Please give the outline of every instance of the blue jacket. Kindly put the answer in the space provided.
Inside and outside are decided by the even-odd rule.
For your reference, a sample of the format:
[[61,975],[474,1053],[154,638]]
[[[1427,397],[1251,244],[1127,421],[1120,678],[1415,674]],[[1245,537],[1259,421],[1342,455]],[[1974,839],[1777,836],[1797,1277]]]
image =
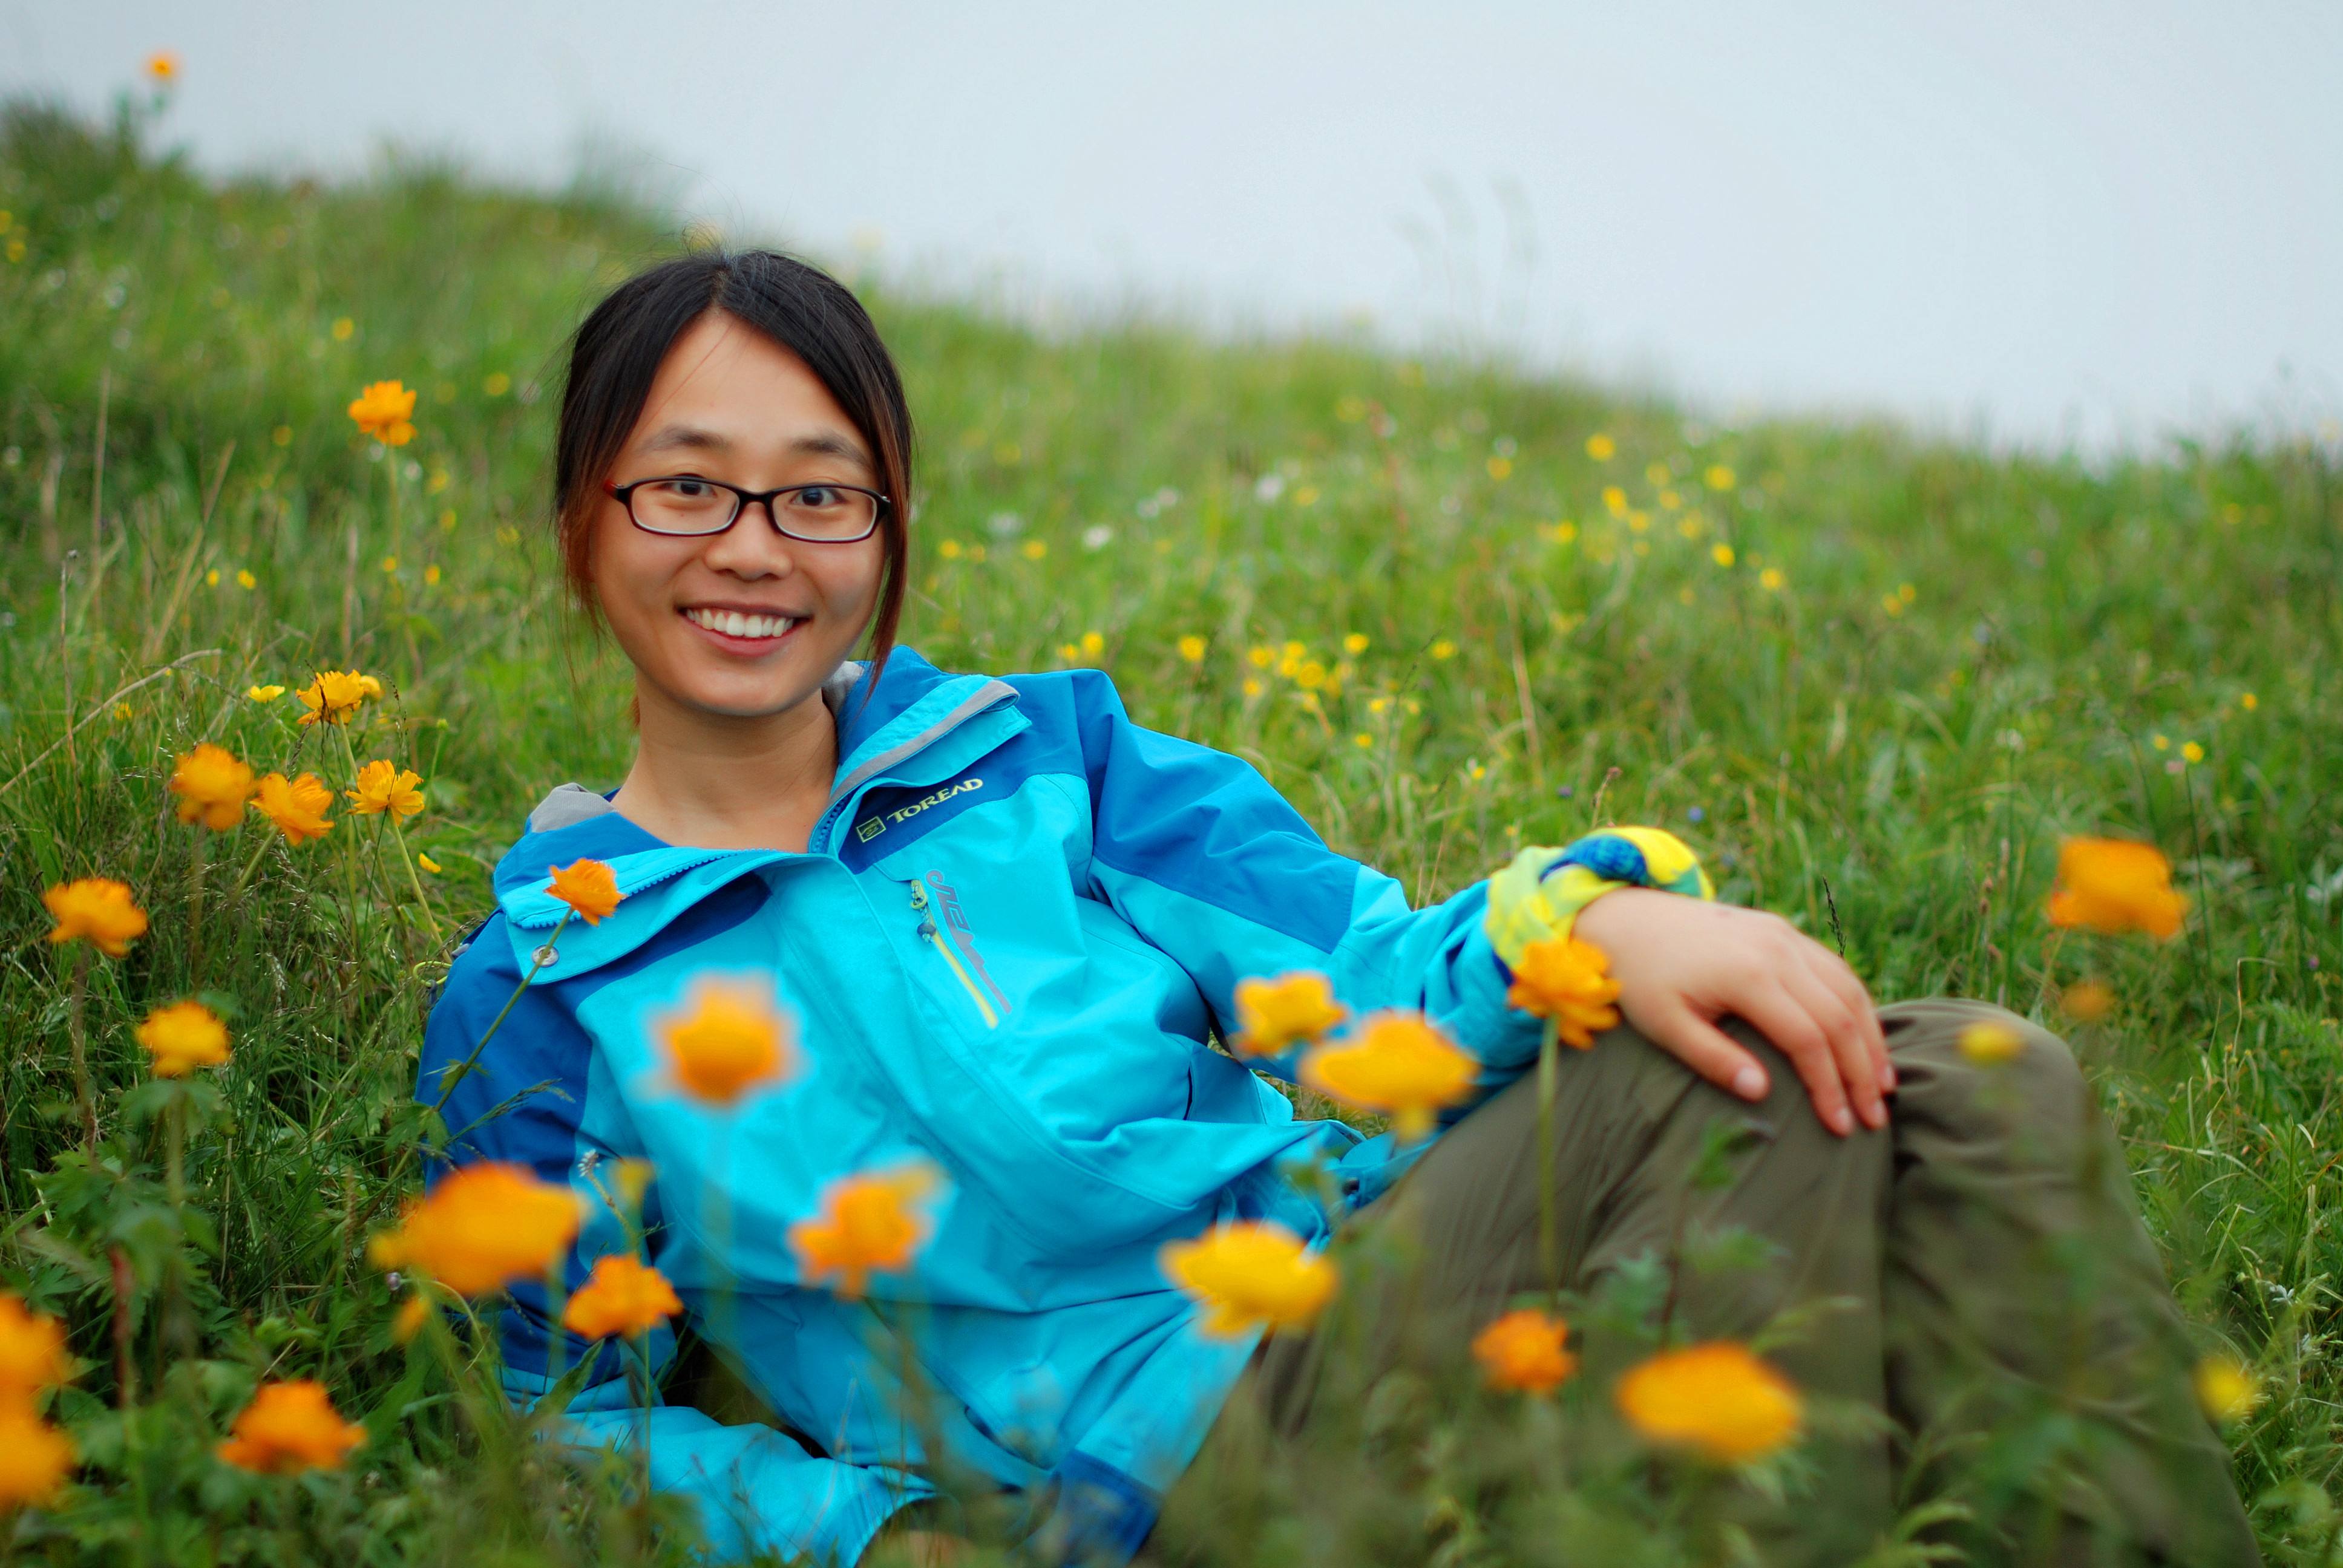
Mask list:
[[[931,1474],[975,1472],[1031,1499],[1066,1555],[1130,1556],[1239,1376],[1254,1340],[1212,1340],[1158,1270],[1158,1249],[1226,1220],[1271,1217],[1317,1241],[1340,1220],[1287,1173],[1295,1161],[1332,1164],[1347,1210],[1377,1195],[1397,1169],[1388,1145],[1337,1121],[1298,1120],[1279,1091],[1206,1041],[1233,1032],[1236,981],[1300,968],[1322,970],[1350,1009],[1422,1008],[1482,1060],[1482,1098],[1535,1060],[1540,1024],[1505,1002],[1506,974],[1482,927],[1486,882],[1416,910],[1393,878],[1333,852],[1248,762],[1134,725],[1104,673],[950,674],[898,648],[878,680],[850,660],[821,692],[840,725],[835,786],[804,854],[667,845],[576,785],[548,796],[494,876],[499,908],[459,956],[427,1025],[419,1092],[433,1100],[513,993],[563,910],[546,890],[549,868],[588,856],[610,864],[625,900],[596,927],[573,921],[446,1109],[452,1160],[508,1159],[585,1189],[597,1163],[629,1155],[652,1161],[650,1258],[676,1284],[689,1312],[793,1429],[724,1424],[691,1407],[659,1407],[650,1415],[652,1484],[694,1494],[719,1553],[762,1545],[851,1563],[893,1510],[933,1493]],[[650,1022],[705,971],[749,972],[773,985],[800,1024],[805,1069],[791,1084],[721,1116],[663,1086]],[[879,1275],[859,1302],[804,1282],[785,1233],[837,1176],[910,1159],[931,1161],[949,1180],[931,1240],[907,1272]],[[546,1297],[523,1287],[499,1320],[509,1391],[531,1398],[549,1387]],[[571,1412],[581,1441],[629,1442],[634,1417],[617,1352],[606,1345]],[[566,1266],[572,1285],[624,1236],[600,1209]],[[904,1415],[905,1369],[926,1392],[924,1423]],[[1290,1079],[1292,1060],[1254,1064]]]

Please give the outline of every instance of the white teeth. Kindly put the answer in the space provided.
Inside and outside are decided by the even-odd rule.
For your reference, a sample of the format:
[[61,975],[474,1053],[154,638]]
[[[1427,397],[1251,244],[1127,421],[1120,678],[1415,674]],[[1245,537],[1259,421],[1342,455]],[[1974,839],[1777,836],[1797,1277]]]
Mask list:
[[707,628],[735,637],[753,638],[779,637],[798,622],[792,618],[747,614],[719,609],[695,608],[685,612],[687,618]]

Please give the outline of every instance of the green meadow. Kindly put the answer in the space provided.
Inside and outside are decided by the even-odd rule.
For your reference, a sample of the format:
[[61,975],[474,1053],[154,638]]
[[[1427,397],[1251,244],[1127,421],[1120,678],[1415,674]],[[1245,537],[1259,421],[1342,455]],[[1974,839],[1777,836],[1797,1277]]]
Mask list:
[[[2258,1400],[2227,1429],[2240,1484],[2272,1563],[2343,1562],[2337,1164],[2343,1161],[2343,463],[2335,446],[2236,434],[2100,459],[1996,455],[1871,423],[1724,422],[1470,355],[1406,358],[1338,341],[1219,342],[1152,321],[1047,333],[864,276],[846,264],[904,367],[922,438],[904,640],[941,667],[1006,673],[1089,663],[1111,671],[1137,719],[1250,758],[1336,848],[1398,875],[1421,903],[1603,821],[1665,825],[1702,852],[1728,900],[1774,910],[1844,950],[1881,1000],[1949,993],[1998,1000],[2068,1034],[2124,1136],[2142,1205],[2203,1349],[2249,1368]],[[618,278],[691,242],[674,218],[616,189],[511,190],[423,161],[348,183],[205,176],[172,152],[150,106],[98,125],[25,101],[0,107],[0,1285],[68,1323],[77,1376],[44,1405],[81,1456],[51,1503],[0,1514],[12,1562],[680,1563],[689,1531],[631,1492],[626,1465],[570,1463],[485,1396],[480,1344],[392,1333],[397,1298],[365,1251],[415,1187],[432,1119],[411,1101],[422,1020],[453,945],[489,910],[488,870],[543,790],[568,779],[609,788],[630,755],[624,664],[569,612],[548,539],[548,453],[566,333]],[[1714,1487],[1641,1464],[1546,1477],[1522,1455],[1603,1392],[1569,1387],[1554,1405],[1463,1397],[1374,1415],[1372,1451],[1232,1523],[1231,1561],[1483,1563],[1741,1560]],[[427,806],[400,829],[341,811],[324,839],[292,848],[258,817],[217,835],[176,820],[165,781],[197,741],[340,789],[377,757],[420,773]],[[2154,841],[2192,908],[2171,942],[2054,931],[2042,913],[2061,837],[2084,832]],[[213,1451],[258,1382],[317,1377],[368,1438],[345,1468],[272,1479],[221,1464]],[[126,881],[152,925],[118,961],[49,944],[44,889],[82,876]],[[131,1031],[152,1007],[194,995],[229,1020],[229,1064],[158,1084]],[[319,668],[361,668],[387,689],[349,732],[297,726],[296,689]],[[411,444],[378,447],[344,413],[367,383],[396,378],[419,392]],[[1919,1512],[1878,1562],[1944,1561],[1957,1533]],[[2074,1016],[2086,980],[2113,1004]]]

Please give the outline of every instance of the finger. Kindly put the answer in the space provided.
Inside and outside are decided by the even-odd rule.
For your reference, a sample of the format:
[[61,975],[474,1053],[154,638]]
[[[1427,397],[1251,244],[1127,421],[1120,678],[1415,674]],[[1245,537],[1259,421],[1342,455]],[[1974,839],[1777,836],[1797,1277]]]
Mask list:
[[1843,958],[1810,940],[1803,946],[1811,970],[1831,988],[1854,1015],[1864,1036],[1884,1092],[1895,1090],[1898,1077],[1888,1051],[1875,1001],[1861,979]]
[[1876,1130],[1886,1123],[1878,1060],[1856,1014],[1833,988],[1804,963],[1783,964],[1777,976],[1785,989],[1822,1030],[1838,1068],[1845,1091],[1865,1126]]
[[1852,1132],[1855,1122],[1843,1083],[1840,1065],[1825,1031],[1803,1004],[1776,980],[1769,980],[1734,1000],[1734,1010],[1757,1029],[1789,1059],[1807,1090],[1817,1114],[1826,1127],[1842,1136]]
[[1770,1086],[1767,1073],[1755,1056],[1687,1006],[1676,1001],[1654,1016],[1632,1020],[1652,1043],[1679,1060],[1699,1076],[1728,1092],[1753,1102],[1764,1100]]

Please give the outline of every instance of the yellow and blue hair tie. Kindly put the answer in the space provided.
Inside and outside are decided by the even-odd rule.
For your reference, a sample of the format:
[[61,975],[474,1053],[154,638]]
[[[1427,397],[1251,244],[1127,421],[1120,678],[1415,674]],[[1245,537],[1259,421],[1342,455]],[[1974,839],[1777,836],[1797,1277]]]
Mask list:
[[1579,912],[1603,894],[1624,887],[1650,888],[1708,900],[1715,899],[1714,885],[1693,851],[1673,834],[1649,826],[1601,829],[1558,849],[1548,846],[1526,846],[1489,879],[1484,930],[1509,981],[1529,943],[1568,936]]

